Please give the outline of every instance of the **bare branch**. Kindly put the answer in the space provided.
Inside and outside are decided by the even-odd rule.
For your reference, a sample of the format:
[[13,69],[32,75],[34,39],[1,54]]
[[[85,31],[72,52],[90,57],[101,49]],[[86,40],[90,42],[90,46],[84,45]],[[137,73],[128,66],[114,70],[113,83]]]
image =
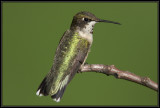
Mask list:
[[102,73],[108,75],[112,75],[119,79],[123,79],[127,80],[143,85],[152,89],[156,91],[158,91],[158,84],[151,80],[149,79],[151,78],[145,77],[141,77],[132,73],[131,73],[127,71],[122,71],[118,69],[113,65],[109,65],[97,64],[85,64],[80,71],[81,72],[97,72]]

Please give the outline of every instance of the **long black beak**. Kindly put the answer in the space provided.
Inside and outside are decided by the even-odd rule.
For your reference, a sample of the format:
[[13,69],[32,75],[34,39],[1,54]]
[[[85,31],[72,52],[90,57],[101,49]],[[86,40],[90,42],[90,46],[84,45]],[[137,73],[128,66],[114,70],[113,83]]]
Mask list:
[[97,22],[103,22],[116,24],[122,25],[118,22],[117,22],[106,20],[99,19]]

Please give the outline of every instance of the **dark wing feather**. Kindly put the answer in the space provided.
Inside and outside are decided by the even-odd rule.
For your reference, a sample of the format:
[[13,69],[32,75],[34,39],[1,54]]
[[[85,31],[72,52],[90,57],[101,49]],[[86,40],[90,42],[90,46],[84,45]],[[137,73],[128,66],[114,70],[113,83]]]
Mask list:
[[77,54],[77,56],[75,60],[74,61],[72,69],[70,71],[71,75],[70,73],[70,78],[68,83],[71,81],[74,76],[78,71],[83,63],[84,62],[86,61],[84,61],[87,55],[89,49],[84,49],[86,50],[80,50]]

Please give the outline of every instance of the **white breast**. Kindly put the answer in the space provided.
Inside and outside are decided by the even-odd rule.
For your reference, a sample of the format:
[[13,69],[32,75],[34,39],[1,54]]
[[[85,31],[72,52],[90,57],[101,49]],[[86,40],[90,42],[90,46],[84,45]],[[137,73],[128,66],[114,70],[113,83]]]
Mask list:
[[81,30],[78,30],[79,35],[84,38],[87,39],[91,44],[93,40],[93,34],[92,36],[93,28],[96,22],[94,21],[92,21],[87,24],[89,25],[85,25],[87,26]]

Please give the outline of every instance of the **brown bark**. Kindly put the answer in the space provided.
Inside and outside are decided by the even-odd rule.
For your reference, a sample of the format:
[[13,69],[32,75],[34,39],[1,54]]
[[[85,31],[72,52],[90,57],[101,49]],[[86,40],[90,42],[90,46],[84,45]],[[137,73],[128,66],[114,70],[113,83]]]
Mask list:
[[158,91],[158,84],[151,80],[150,78],[146,77],[142,77],[134,74],[127,71],[123,71],[118,69],[113,65],[109,65],[97,64],[85,64],[81,69],[79,72],[97,72],[102,73],[108,75],[112,75],[119,79],[123,79],[137,83],[143,85],[152,89],[156,91]]

